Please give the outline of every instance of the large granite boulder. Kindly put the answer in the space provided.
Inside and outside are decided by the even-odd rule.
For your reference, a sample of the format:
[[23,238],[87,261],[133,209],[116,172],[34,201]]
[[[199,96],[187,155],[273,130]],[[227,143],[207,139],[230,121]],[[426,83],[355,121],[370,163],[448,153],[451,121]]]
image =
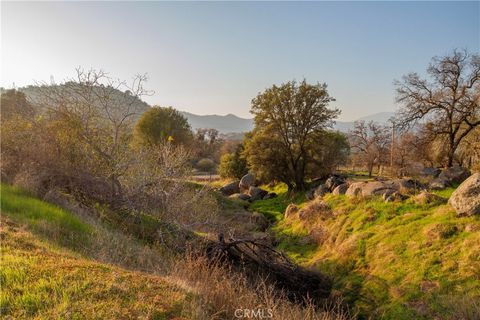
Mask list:
[[449,168],[445,169],[439,174],[438,178],[446,180],[450,185],[455,184],[459,184],[466,180],[469,177],[471,173],[468,169],[458,166],[454,166]]
[[238,181],[234,181],[223,186],[219,189],[222,194],[226,196],[229,196],[238,193],[240,193],[239,183],[240,181],[236,180]]
[[455,166],[442,170],[438,177],[434,179],[430,182],[430,189],[435,190],[440,190],[453,185],[460,184],[470,176],[470,171],[467,169],[459,166]]
[[408,179],[404,178],[402,179],[398,179],[392,180],[393,183],[396,188],[400,191],[404,193],[409,193],[409,194],[413,193],[417,193],[417,192],[426,188],[426,186],[417,180],[413,179]]
[[339,185],[332,191],[333,196],[334,195],[341,195],[345,194],[349,187],[347,183],[344,183]]
[[353,197],[357,197],[362,195],[362,189],[366,183],[367,182],[354,182],[356,183],[352,183],[348,188],[345,193],[346,196],[351,198]]
[[338,174],[333,174],[326,180],[324,184],[327,189],[331,192],[338,186],[345,183],[346,182],[346,178],[345,177]]
[[454,208],[459,216],[465,216],[480,215],[480,173],[475,173],[463,182],[454,192],[451,196],[449,200],[449,204]]
[[255,177],[253,174],[249,173],[245,175],[244,175],[239,182],[239,188],[242,190],[247,190],[255,184]]
[[399,185],[392,181],[370,181],[368,182],[359,182],[351,184],[347,190],[345,194],[349,197],[363,197],[365,198],[373,196],[388,196],[399,190]]
[[398,185],[397,185],[392,181],[371,181],[373,182],[368,182],[362,187],[361,194],[363,197],[380,196],[389,195],[393,193],[398,190]]
[[257,187],[253,187],[253,186],[249,188],[248,193],[249,194],[251,198],[249,199],[252,201],[262,200],[268,193],[268,191],[262,189]]

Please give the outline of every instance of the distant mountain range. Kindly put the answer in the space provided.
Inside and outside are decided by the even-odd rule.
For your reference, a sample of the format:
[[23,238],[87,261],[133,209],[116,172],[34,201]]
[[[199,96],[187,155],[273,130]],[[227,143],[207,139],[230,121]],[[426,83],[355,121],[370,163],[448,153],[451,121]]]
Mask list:
[[[232,114],[223,115],[198,115],[187,112],[181,112],[187,119],[191,126],[195,130],[201,128],[215,128],[227,138],[232,139],[241,139],[244,133],[252,130],[254,126],[254,122],[253,119],[242,118]],[[384,124],[394,115],[394,112],[380,112],[368,116],[362,117],[357,120],[362,120],[367,122],[372,121]],[[38,100],[41,88],[37,86],[26,86],[28,87],[19,88],[20,91],[24,92],[29,100],[34,102]],[[335,121],[336,122],[333,128],[342,132],[347,132],[353,128],[354,122]],[[137,116],[149,109],[150,105],[139,99],[135,99],[134,106]],[[122,92],[113,88],[110,90],[114,91],[114,98],[116,98],[120,101],[125,100],[124,98],[127,93]],[[1,93],[6,89],[0,88]]]
[[232,114],[228,114],[224,116],[218,115],[197,115],[187,112],[181,112],[187,119],[193,129],[206,128],[213,128],[217,130],[222,133],[238,133],[251,131],[253,128],[253,119],[249,119],[241,118]]
[[[237,133],[246,132],[252,130],[254,126],[253,119],[249,119],[243,118],[230,114],[224,116],[218,115],[197,115],[186,112],[181,112],[187,119],[194,130],[200,128],[213,128],[224,134],[229,133]],[[357,121],[365,121],[367,122],[372,121],[384,124],[394,115],[394,112],[382,112],[359,118]],[[336,121],[336,122],[333,128],[342,132],[347,132],[353,128],[354,122],[350,122]]]

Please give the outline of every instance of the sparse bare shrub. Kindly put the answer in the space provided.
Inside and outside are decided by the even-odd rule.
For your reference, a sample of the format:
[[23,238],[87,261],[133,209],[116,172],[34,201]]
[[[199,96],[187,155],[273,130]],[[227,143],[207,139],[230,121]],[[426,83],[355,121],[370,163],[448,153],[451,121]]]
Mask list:
[[198,184],[187,181],[193,172],[189,162],[189,151],[183,147],[166,142],[162,144],[158,144],[154,147],[136,150],[138,165],[132,166],[124,182],[128,191],[130,204],[134,209],[147,211],[163,221],[175,224],[188,229],[213,223],[213,217],[218,214],[218,206],[216,200],[208,186]]

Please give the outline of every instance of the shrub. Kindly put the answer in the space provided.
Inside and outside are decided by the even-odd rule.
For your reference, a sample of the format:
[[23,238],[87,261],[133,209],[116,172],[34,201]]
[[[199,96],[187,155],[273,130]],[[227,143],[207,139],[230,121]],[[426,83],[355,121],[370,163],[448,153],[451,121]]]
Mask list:
[[219,171],[220,177],[226,178],[241,179],[244,175],[248,173],[247,163],[245,159],[242,154],[243,150],[242,145],[239,145],[234,153],[227,153],[222,156],[220,162]]

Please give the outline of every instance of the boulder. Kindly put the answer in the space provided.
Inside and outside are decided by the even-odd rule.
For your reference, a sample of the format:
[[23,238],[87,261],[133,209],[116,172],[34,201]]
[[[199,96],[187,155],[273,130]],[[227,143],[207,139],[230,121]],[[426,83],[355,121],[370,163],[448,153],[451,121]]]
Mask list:
[[313,188],[306,191],[305,196],[307,199],[308,200],[312,200],[316,197],[314,195],[316,188]]
[[398,190],[400,190],[405,193],[416,193],[417,191],[425,189],[426,186],[417,180],[413,179],[407,179],[403,178],[405,179],[397,179],[392,181],[395,186]]
[[251,201],[262,200],[268,193],[267,191],[260,188],[251,186],[248,190],[248,194],[249,194],[251,198],[250,199]]
[[345,183],[346,182],[346,178],[343,176],[337,174],[333,174],[335,175],[332,175],[326,180],[324,185],[325,185],[327,189],[331,192],[338,186]]
[[360,182],[354,183],[350,185],[345,194],[349,197],[356,197],[361,196],[361,197],[382,196],[386,197],[390,195],[399,190],[399,185],[393,181],[370,181],[368,182]]
[[453,207],[459,216],[465,216],[480,215],[480,173],[475,173],[463,182],[454,192],[451,196],[449,200],[449,204]]
[[432,190],[442,190],[448,187],[449,186],[449,182],[444,178],[435,178],[430,182],[429,187]]
[[439,179],[446,181],[449,185],[455,184],[459,184],[466,180],[470,175],[471,174],[469,170],[465,168],[459,166],[455,166],[443,170],[439,175],[438,178]]
[[428,177],[429,176],[435,178],[441,173],[441,169],[432,167],[426,167],[421,170],[421,174]]
[[250,200],[251,197],[247,194],[240,193],[236,193],[230,196],[229,197],[229,198],[243,200],[243,201],[247,201]]
[[322,184],[315,189],[313,194],[314,198],[322,197],[329,192],[330,192],[330,189],[324,184]]
[[249,173],[245,175],[244,175],[239,182],[239,188],[243,190],[247,190],[255,184],[255,177],[253,174]]
[[390,202],[399,201],[405,200],[407,197],[399,192],[400,191],[396,191],[390,194],[385,193],[383,196],[383,198],[386,203]]
[[289,204],[286,209],[284,214],[284,218],[286,218],[286,219],[291,217],[298,213],[299,209],[295,204]]
[[439,204],[446,203],[447,199],[426,191],[422,191],[422,192],[415,196],[411,198],[414,203],[423,205],[426,204]]
[[381,196],[387,195],[387,196],[393,193],[398,190],[398,185],[397,185],[392,181],[373,181],[371,182],[366,182],[361,189],[361,195],[364,197],[369,197],[378,195]]
[[263,201],[264,200],[272,199],[277,197],[277,194],[273,192],[271,193],[269,193],[263,197]]
[[333,196],[334,195],[341,195],[345,194],[348,188],[348,184],[346,183],[344,183],[339,185],[332,191]]
[[362,189],[366,183],[367,182],[354,182],[356,183],[352,183],[348,188],[345,193],[347,197],[357,197],[362,195]]
[[237,180],[238,181],[234,181],[223,186],[219,189],[222,194],[226,196],[229,196],[238,193],[240,193],[239,185],[239,181]]

